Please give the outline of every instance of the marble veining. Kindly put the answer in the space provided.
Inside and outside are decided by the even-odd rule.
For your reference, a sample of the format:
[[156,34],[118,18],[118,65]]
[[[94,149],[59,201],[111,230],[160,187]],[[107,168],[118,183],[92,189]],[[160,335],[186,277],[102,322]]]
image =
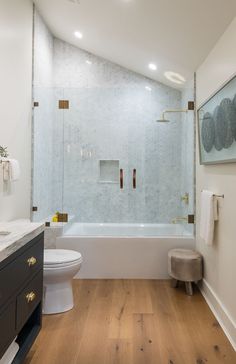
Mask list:
[[[154,81],[58,39],[54,39],[41,18],[37,16],[35,32],[37,38],[36,47],[47,47],[48,64],[41,62],[41,50],[35,51],[35,94],[41,102],[35,113],[34,141],[33,204],[38,206],[38,212],[34,213],[34,221],[39,221],[59,210],[63,210],[75,216],[75,221],[83,222],[130,223],[170,223],[173,218],[186,215],[189,211],[181,202],[181,195],[185,192],[192,194],[193,180],[194,123],[189,114],[189,121],[182,119],[182,115],[172,114],[171,123],[159,124],[155,122],[165,109],[187,108],[187,101],[193,99],[192,88],[183,92]],[[124,169],[124,189],[120,190],[119,183],[100,183],[99,160],[119,160],[119,168]],[[59,99],[70,100],[70,109],[60,111],[57,106]],[[135,191],[132,186],[132,171],[135,167],[137,174],[137,187]],[[50,84],[44,81],[50,78]],[[186,139],[186,133],[191,136]],[[191,203],[188,207],[192,207],[193,199]]]
[[0,222],[0,231],[7,231],[11,234],[4,236],[0,234],[0,262],[8,257],[26,244],[31,240],[37,236],[44,231],[44,223],[32,223],[28,220],[18,220],[10,222]]

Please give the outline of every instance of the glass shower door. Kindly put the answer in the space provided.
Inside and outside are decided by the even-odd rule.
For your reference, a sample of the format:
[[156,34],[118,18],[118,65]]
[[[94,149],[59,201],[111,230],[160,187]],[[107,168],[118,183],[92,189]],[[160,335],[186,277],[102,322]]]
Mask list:
[[62,211],[63,207],[62,197],[63,193],[63,152],[64,148],[63,139],[63,120],[64,116],[58,108],[58,100],[63,98],[63,90],[59,89],[43,87],[34,87],[34,106],[33,115],[32,138],[32,220],[46,222],[51,220],[56,211]]
[[[158,102],[158,92],[148,92],[144,87],[110,88],[93,87],[95,88],[70,88],[63,90],[63,98],[69,102],[69,108],[63,111],[64,160],[63,201],[63,211],[69,214],[71,223],[76,223],[81,234],[87,234],[88,223],[91,232],[87,235],[96,234],[103,224],[107,225],[107,234],[111,235],[108,224],[115,226],[121,234],[133,235],[138,234],[158,235],[158,231],[162,230],[164,235],[168,235],[168,230],[177,230],[173,223],[175,218],[184,218],[178,221],[179,228],[178,235],[183,235],[191,230],[184,219],[193,208],[193,171],[189,172],[189,165],[193,164],[193,139],[189,138],[189,146],[185,137],[185,133],[194,132],[193,113],[188,114],[189,121],[184,120],[182,115],[173,115],[170,123],[157,123],[156,120],[164,108],[168,108],[168,104]],[[187,191],[192,205],[185,205],[181,198]],[[181,98],[170,101],[174,108],[181,108]],[[107,235],[104,229],[102,235]]]

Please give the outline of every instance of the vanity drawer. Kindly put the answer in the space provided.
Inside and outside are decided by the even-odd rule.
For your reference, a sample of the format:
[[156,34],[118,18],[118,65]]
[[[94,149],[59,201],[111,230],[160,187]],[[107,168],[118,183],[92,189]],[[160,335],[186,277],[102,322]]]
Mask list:
[[0,270],[0,306],[2,306],[15,292],[21,288],[25,281],[30,280],[39,270],[43,269],[43,237],[32,246],[14,260]]
[[18,332],[23,326],[42,299],[43,283],[43,270],[41,270],[32,281],[30,281],[17,297],[17,301],[16,306],[17,304],[16,313],[16,327]]
[[12,342],[16,336],[15,321],[15,302],[13,302],[1,313],[0,318],[0,326],[1,330],[0,341],[0,360],[8,347]]

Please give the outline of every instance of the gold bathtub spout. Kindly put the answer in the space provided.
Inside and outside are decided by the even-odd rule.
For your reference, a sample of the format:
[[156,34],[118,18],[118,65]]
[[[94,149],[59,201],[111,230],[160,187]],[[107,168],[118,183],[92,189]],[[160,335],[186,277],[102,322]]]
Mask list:
[[188,217],[174,217],[176,218],[172,219],[172,224],[177,224],[179,222],[188,222]]

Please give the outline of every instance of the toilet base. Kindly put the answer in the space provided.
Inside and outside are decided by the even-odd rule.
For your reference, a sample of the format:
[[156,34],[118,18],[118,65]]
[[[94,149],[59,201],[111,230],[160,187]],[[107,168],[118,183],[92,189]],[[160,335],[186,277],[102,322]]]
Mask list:
[[45,284],[44,282],[44,287],[43,308],[43,314],[56,314],[68,311],[72,309],[74,305],[72,286],[71,280],[66,282],[64,282],[49,284],[51,283]]

